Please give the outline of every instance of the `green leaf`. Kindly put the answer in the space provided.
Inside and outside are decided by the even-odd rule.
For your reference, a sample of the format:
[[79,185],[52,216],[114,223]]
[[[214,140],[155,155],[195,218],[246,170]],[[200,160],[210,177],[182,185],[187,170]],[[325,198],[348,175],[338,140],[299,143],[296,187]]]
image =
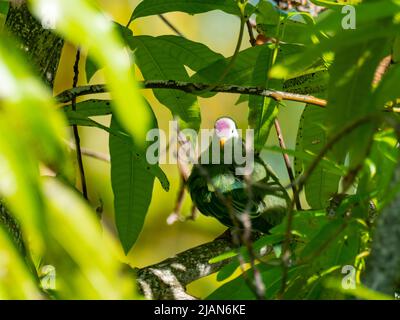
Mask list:
[[9,8],[9,3],[8,1],[4,1],[0,0],[0,32],[3,29],[4,25],[7,15]]
[[398,79],[400,79],[400,64],[396,64],[390,68],[384,75],[381,81],[373,94],[374,104],[377,108],[383,108],[386,103],[395,100],[400,97],[398,89]]
[[[78,112],[81,116],[88,117],[97,116],[108,115],[112,113],[111,106],[111,100],[92,99],[77,103],[76,104],[76,112]],[[71,105],[67,105],[62,107],[62,109],[67,113],[67,117],[70,112],[74,112],[72,111],[72,107]]]
[[[296,151],[301,152],[310,152],[314,154],[318,154],[327,142],[327,133],[325,127],[327,110],[316,106],[307,105],[302,114],[299,127],[296,144]],[[305,194],[307,202],[311,208],[316,209],[326,208],[331,197],[338,191],[338,187],[341,176],[337,174],[334,174],[319,164],[306,182],[305,187]],[[300,176],[309,166],[312,160],[302,160],[296,156],[295,163],[296,176]],[[329,153],[326,157],[329,158]]]
[[348,264],[353,265],[356,256],[358,252],[360,243],[359,224],[355,222],[350,223],[339,217],[324,225],[319,231],[304,248],[300,253],[300,257],[305,260],[312,258],[313,270],[320,272],[329,268],[339,265],[339,266]]
[[176,11],[184,12],[190,14],[195,14],[202,13],[215,10],[221,10],[229,14],[240,16],[241,13],[236,1],[232,0],[143,0],[135,9],[132,14],[130,21],[142,17]]
[[146,43],[149,46],[156,47],[165,54],[176,60],[182,64],[188,67],[193,71],[197,71],[216,61],[224,58],[222,55],[213,51],[205,45],[201,43],[189,40],[190,39],[172,35],[164,35],[156,37],[146,36],[135,36],[134,38]]
[[400,2],[397,0],[389,0],[387,1],[370,1],[357,5],[357,28],[353,30],[346,30],[342,28],[342,23],[343,15],[340,10],[334,10],[330,11],[319,20],[315,27],[315,33],[321,32],[330,35],[319,38],[319,43],[310,46],[305,50],[303,54],[285,60],[283,64],[275,66],[271,72],[272,76],[276,77],[287,78],[294,74],[297,74],[311,65],[318,59],[330,52],[340,50],[344,50],[344,52],[352,52],[355,47],[359,48],[364,45],[369,41],[374,40],[381,43],[383,49],[387,44],[382,45],[382,39],[389,39],[398,34],[398,25],[394,17],[400,10]]
[[310,241],[296,250],[299,260],[307,267],[292,284],[293,288],[289,286],[284,296],[287,299],[340,299],[344,297],[332,290],[326,290],[323,285],[327,276],[337,276],[342,278],[341,270],[343,265],[355,265],[357,255],[360,249],[360,242],[361,232],[365,231],[364,227],[358,221],[340,217],[333,219],[329,219],[320,227],[316,231]]
[[[260,56],[260,52],[267,50],[266,47],[272,50],[275,44],[264,44],[264,45],[252,47],[241,51],[238,54],[234,65],[224,78],[224,84],[239,85],[253,85],[253,75],[258,57]],[[199,83],[214,84],[224,72],[230,61],[231,57],[228,58],[220,59],[200,70],[191,77],[191,81],[195,83]],[[300,53],[305,49],[302,46],[289,44],[280,44],[278,57],[276,62],[280,62],[284,60],[288,57]],[[216,93],[207,93],[210,95],[214,95]]]
[[10,3],[11,2],[7,1],[0,0],[0,15],[2,15],[7,16],[7,15],[9,8]]
[[40,162],[50,167],[66,179],[72,176],[72,167],[68,161],[67,151],[63,143],[65,123],[62,113],[57,112],[50,93],[40,80],[36,79],[26,63],[26,58],[22,56],[16,43],[7,37],[0,34],[0,156],[0,193],[9,208],[22,223],[22,230],[29,232],[31,244],[40,254],[45,246],[43,240],[38,235],[44,226],[43,207],[43,199],[40,188],[38,167]]
[[345,295],[348,295],[356,297],[360,299],[371,300],[393,300],[393,297],[380,292],[376,291],[364,286],[361,284],[357,284],[356,288],[352,289],[353,290],[344,289],[342,285],[342,281],[341,280],[330,277],[324,281],[324,285],[326,288],[333,289]]
[[89,83],[94,74],[99,70],[98,66],[97,65],[93,59],[88,55],[87,55],[85,64],[86,82]]
[[[336,1],[322,0],[311,0],[309,1],[316,5],[321,6],[328,8],[332,8],[332,9],[345,5],[345,4],[346,3],[340,3]],[[346,4],[350,4],[347,2]]]
[[[313,211],[300,211],[296,212],[293,216],[292,227],[292,233],[300,238],[304,241],[308,242],[316,236],[319,232],[326,224],[328,220],[324,211],[317,210]],[[283,236],[286,234],[287,224],[287,217],[285,217],[282,223],[276,226],[270,230],[271,234],[276,236],[280,235]]]
[[308,73],[304,75],[286,80],[283,85],[283,91],[293,93],[310,95],[319,96],[319,97],[323,96],[328,87],[329,78],[329,74],[327,70],[319,70],[319,71]]
[[313,43],[313,39],[315,31],[313,27],[315,23],[313,17],[309,14],[305,12],[290,12],[288,13],[278,8],[271,3],[264,1],[260,1],[257,7],[257,12],[256,19],[258,32],[269,38],[279,39],[279,41],[289,43],[308,44]]
[[2,270],[7,271],[7,276],[0,277],[0,299],[4,300],[30,299],[43,299],[38,287],[33,276],[22,259],[21,259],[18,251],[8,235],[7,230],[4,231],[0,222],[0,254],[2,258]]
[[21,223],[22,232],[26,234],[31,234],[30,245],[41,254],[44,244],[42,239],[38,236],[44,225],[43,216],[43,200],[42,195],[39,190],[38,160],[35,156],[34,152],[28,148],[23,139],[15,133],[14,129],[2,116],[0,119],[0,164],[0,194],[7,206]]
[[[154,181],[154,175],[143,169],[143,164],[136,159],[130,146],[124,143],[117,137],[110,135],[109,144],[111,160],[111,179],[114,196],[115,221],[121,243],[126,254],[127,254],[137,239],[142,229],[149,205],[151,201]],[[114,117],[111,120],[111,128],[118,131],[122,131],[122,129]],[[147,128],[149,130],[159,128],[155,117],[153,117],[153,123],[151,127]],[[146,151],[146,147],[142,149],[136,145],[133,139],[132,143],[143,155]]]
[[[368,160],[365,164],[364,174],[358,183],[357,194],[366,197],[366,201],[360,208],[360,216],[368,220],[370,201],[371,197],[375,198],[375,201],[379,207],[378,209],[384,207],[391,195],[390,183],[400,155],[399,150],[397,146],[398,140],[394,130],[384,130],[375,134]],[[380,169],[384,167],[384,171]]]
[[52,262],[56,267],[56,281],[57,295],[62,299],[132,299],[136,290],[133,284],[131,275],[122,271],[121,265],[115,240],[109,231],[101,226],[95,213],[76,191],[60,183],[59,179],[46,177],[42,181],[45,193],[46,209],[42,214],[46,214],[46,232],[48,241],[46,245],[49,253],[53,251]]
[[[278,113],[278,102],[273,99],[259,96],[249,96],[249,109],[248,122],[250,127],[254,129],[254,146],[256,151],[262,149],[269,135],[270,130]],[[268,46],[263,46],[256,60],[256,62],[252,76],[252,85],[274,89],[281,89],[282,85],[282,81],[278,80],[270,80],[268,74],[270,67],[272,64],[274,49]]]
[[[396,133],[392,130],[386,130],[376,134],[371,150],[370,157],[374,164],[377,170],[375,173],[373,171],[370,183],[375,184],[378,195],[378,199],[384,199],[390,187],[390,183],[393,176],[393,173],[399,160],[400,155],[400,151],[398,147],[398,139]],[[379,170],[379,168],[384,168],[384,170]]]
[[222,267],[219,271],[217,275],[217,281],[221,281],[220,282],[225,280],[231,276],[233,275],[233,274],[240,265],[237,259],[235,259],[226,265]]
[[396,63],[400,62],[400,36],[396,36],[393,43],[392,54],[392,59],[394,63]]
[[[123,41],[115,26],[110,19],[95,9],[92,2],[87,0],[53,0],[52,4],[62,18],[57,20],[56,31],[66,38],[65,39],[78,46],[89,48],[94,61],[100,68],[104,67],[104,75],[113,101],[115,114],[126,131],[137,139],[137,144],[144,144],[146,139],[146,131],[143,129],[148,127],[151,122],[151,113],[143,101],[138,85],[134,78],[131,65],[130,58],[125,50]],[[40,20],[46,11],[42,9],[48,5],[47,0],[34,0],[29,2],[31,3],[33,12]]]
[[[205,299],[210,300],[252,300],[256,298],[252,290],[242,275],[221,286]],[[258,266],[258,267],[265,285],[266,293],[266,299],[270,299],[274,298],[280,289],[282,277],[282,267]],[[298,267],[290,268],[288,274],[288,281],[292,280],[294,276],[304,268],[304,266],[300,266]],[[250,282],[253,282],[253,274],[251,269],[246,272]]]
[[[302,165],[302,161],[311,161],[315,158],[316,154],[299,150],[284,149],[284,150],[277,146],[267,146],[262,149],[267,150],[276,153],[282,154],[282,151],[291,156],[295,156],[295,172],[302,172],[303,168]],[[334,161],[327,158],[323,158],[319,165],[324,168],[328,172],[337,175],[345,175],[348,171],[346,166],[337,164]],[[299,127],[301,132],[302,127]]]
[[82,126],[93,127],[101,129],[107,132],[112,136],[118,139],[127,148],[131,150],[132,154],[136,161],[141,164],[142,170],[147,171],[156,177],[157,177],[162,186],[164,190],[168,191],[170,185],[168,180],[165,174],[157,164],[149,164],[146,158],[145,153],[147,152],[142,152],[138,146],[133,144],[129,135],[121,129],[110,127],[105,126],[83,115],[78,112],[71,111],[67,111],[66,114],[70,125],[77,125]]
[[[328,139],[347,125],[359,118],[377,111],[378,106],[372,104],[372,82],[377,66],[386,53],[388,41],[383,39],[377,39],[358,44],[351,47],[337,49],[335,55],[335,60],[330,70],[330,80],[328,94],[327,119]],[[351,167],[356,166],[364,160],[371,140],[373,135],[374,126],[370,124],[366,124],[356,129],[333,147],[332,151],[336,158],[342,161],[347,152],[349,153],[349,162]]]
[[209,263],[213,264],[216,263],[220,262],[224,260],[229,259],[237,255],[237,250],[231,250],[227,252],[225,252],[209,260]]
[[[140,69],[145,79],[157,80],[166,80],[170,79],[184,81],[189,81],[189,76],[182,63],[172,56],[165,54],[165,52],[159,49],[159,46],[154,46],[154,38],[145,36],[140,37],[134,37],[130,38],[129,43],[130,47],[135,53],[135,61]],[[153,91],[157,99],[168,108],[171,110],[172,114],[178,116],[182,121],[182,127],[188,127],[197,130],[200,125],[200,110],[196,96],[180,91],[176,90],[154,89]]]
[[281,15],[287,14],[285,12],[281,10],[270,2],[262,0],[257,4],[256,9],[256,18],[257,23],[266,23],[275,25],[279,23]]

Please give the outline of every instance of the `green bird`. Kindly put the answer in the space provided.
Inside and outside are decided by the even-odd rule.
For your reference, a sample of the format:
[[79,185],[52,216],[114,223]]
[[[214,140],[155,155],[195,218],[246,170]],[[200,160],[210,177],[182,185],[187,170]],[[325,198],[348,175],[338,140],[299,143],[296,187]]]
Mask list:
[[[265,164],[258,154],[254,154],[254,166],[251,174],[246,176],[237,174],[237,169],[244,166],[239,164],[235,157],[228,163],[224,162],[224,151],[231,152],[232,148],[228,151],[227,145],[237,143],[244,144],[239,135],[234,120],[224,117],[216,120],[212,142],[204,152],[208,153],[210,159],[214,152],[220,152],[220,162],[214,165],[211,160],[206,164],[201,163],[202,156],[199,159],[198,164],[194,165],[187,182],[188,188],[193,202],[201,213],[207,216],[212,216],[228,227],[235,226],[233,219],[243,228],[242,220],[243,214],[247,212],[251,220],[252,230],[267,233],[274,226],[281,222],[287,211],[290,199],[284,187],[280,184],[278,179],[269,166]],[[219,150],[214,151],[213,142],[219,143]]]

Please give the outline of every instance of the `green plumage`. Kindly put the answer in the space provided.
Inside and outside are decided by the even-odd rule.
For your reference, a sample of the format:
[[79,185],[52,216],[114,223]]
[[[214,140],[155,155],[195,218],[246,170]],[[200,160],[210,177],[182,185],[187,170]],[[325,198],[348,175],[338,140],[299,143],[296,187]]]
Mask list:
[[255,155],[253,172],[250,177],[251,187],[250,192],[244,176],[234,174],[238,164],[203,164],[195,165],[188,180],[188,186],[192,200],[202,214],[214,217],[227,226],[233,226],[232,215],[238,217],[237,221],[240,223],[240,215],[247,211],[250,216],[252,224],[252,229],[266,233],[274,226],[281,222],[287,211],[289,201],[289,196],[272,171],[262,160],[258,155]]

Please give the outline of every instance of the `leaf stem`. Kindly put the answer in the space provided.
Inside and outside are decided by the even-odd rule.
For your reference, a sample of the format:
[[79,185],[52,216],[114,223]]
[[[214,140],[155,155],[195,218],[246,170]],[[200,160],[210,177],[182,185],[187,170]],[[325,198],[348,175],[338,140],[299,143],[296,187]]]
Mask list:
[[158,15],[161,20],[176,34],[181,37],[185,38],[185,37],[182,32],[177,29],[163,14],[160,14]]
[[[80,177],[83,197],[88,201],[87,188],[84,169],[81,148],[80,143],[80,139],[77,125],[73,125],[73,132],[75,143],[76,149],[76,153],[78,165]],[[72,88],[76,88],[78,80],[79,74],[80,48],[77,48],[76,56],[75,61],[73,68],[74,73],[73,82]],[[74,96],[71,101],[71,107],[73,111],[76,111],[76,96]]]

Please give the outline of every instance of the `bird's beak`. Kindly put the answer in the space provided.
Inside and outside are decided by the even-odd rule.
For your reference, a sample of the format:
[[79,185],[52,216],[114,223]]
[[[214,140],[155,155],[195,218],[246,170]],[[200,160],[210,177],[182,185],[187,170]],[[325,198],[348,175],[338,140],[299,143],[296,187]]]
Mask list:
[[227,139],[225,138],[220,138],[220,147],[223,148],[225,143]]

